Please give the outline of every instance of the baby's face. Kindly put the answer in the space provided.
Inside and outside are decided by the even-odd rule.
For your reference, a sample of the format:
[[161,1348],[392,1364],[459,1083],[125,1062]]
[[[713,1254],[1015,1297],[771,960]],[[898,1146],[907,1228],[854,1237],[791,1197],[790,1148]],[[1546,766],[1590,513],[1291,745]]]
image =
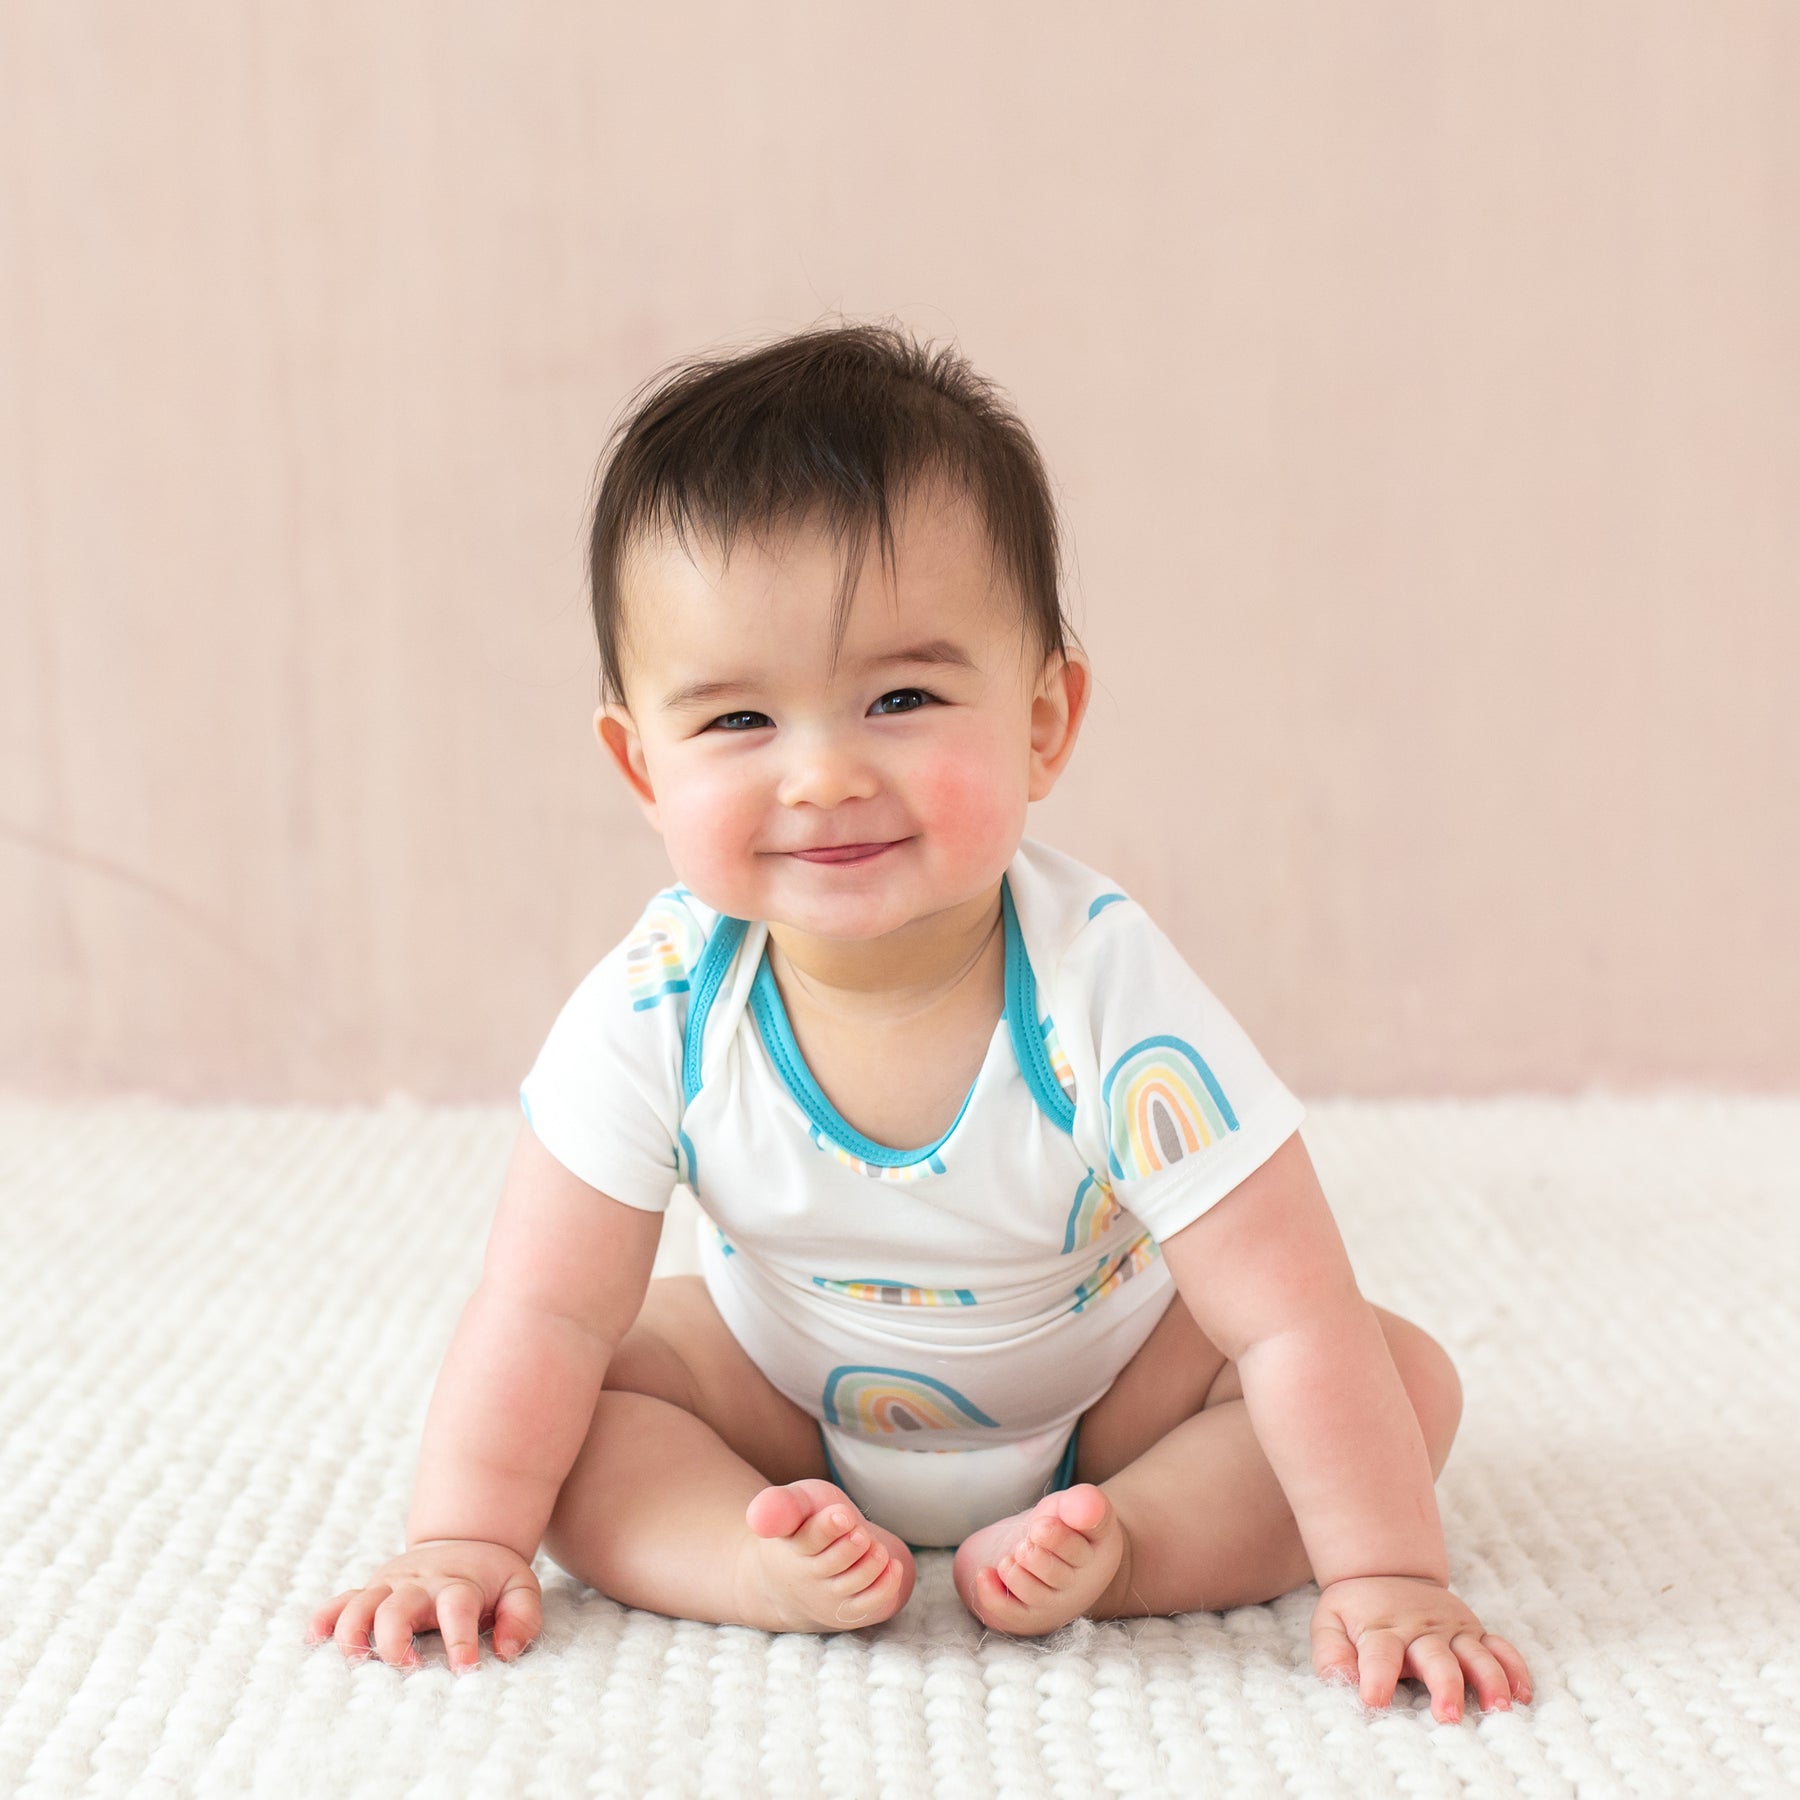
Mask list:
[[[672,538],[640,546],[626,571],[624,707],[602,706],[595,725],[660,834],[677,875],[705,904],[734,917],[771,920],[822,938],[871,939],[975,898],[996,885],[1022,839],[1028,802],[1049,792],[1072,746],[1086,698],[1086,661],[1041,666],[1009,586],[990,584],[990,549],[977,511],[966,499],[924,489],[895,513],[895,571],[890,575],[871,534],[836,671],[827,666],[839,556],[822,530],[810,526],[765,546],[741,534],[728,565],[696,546],[697,565]],[[852,845],[884,847],[849,861],[809,860],[797,852]]]

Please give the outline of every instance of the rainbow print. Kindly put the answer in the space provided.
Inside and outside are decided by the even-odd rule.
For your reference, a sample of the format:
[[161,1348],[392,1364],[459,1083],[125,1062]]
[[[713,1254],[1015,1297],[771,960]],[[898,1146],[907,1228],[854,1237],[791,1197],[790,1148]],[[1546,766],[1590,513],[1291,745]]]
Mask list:
[[1112,1174],[1125,1180],[1140,1177],[1194,1155],[1239,1125],[1213,1073],[1192,1046],[1177,1037],[1164,1035],[1141,1040],[1119,1058],[1102,1084],[1102,1099],[1107,1112]]
[[949,1385],[912,1371],[873,1365],[841,1365],[830,1372],[823,1389],[823,1412],[828,1422],[868,1436],[889,1436],[930,1430],[996,1426],[995,1422]]
[[1077,1312],[1113,1292],[1160,1256],[1160,1251],[1149,1234],[1144,1232],[1109,1263],[1106,1257],[1101,1258],[1094,1271],[1074,1292],[1071,1310]]
[[947,1166],[935,1152],[911,1162],[894,1165],[886,1165],[867,1162],[826,1136],[816,1124],[809,1124],[809,1133],[815,1145],[842,1165],[873,1179],[902,1183],[916,1181],[932,1174],[943,1174]]
[[825,1290],[852,1299],[890,1305],[939,1307],[946,1306],[974,1306],[977,1302],[972,1290],[922,1288],[884,1280],[834,1280],[814,1275],[813,1284]]
[[689,974],[705,947],[700,927],[680,898],[683,888],[665,889],[653,897],[628,938],[625,956],[628,985],[633,1011],[655,1007],[664,996],[689,990]]
[[1073,1074],[1057,1035],[1052,1019],[1047,1014],[1038,1027],[1044,1044],[1048,1062],[1057,1081],[1072,1102],[1075,1098],[1075,1084]]
[[1078,1186],[1066,1223],[1062,1251],[1067,1254],[1100,1240],[1123,1212],[1106,1177],[1097,1177],[1091,1169]]

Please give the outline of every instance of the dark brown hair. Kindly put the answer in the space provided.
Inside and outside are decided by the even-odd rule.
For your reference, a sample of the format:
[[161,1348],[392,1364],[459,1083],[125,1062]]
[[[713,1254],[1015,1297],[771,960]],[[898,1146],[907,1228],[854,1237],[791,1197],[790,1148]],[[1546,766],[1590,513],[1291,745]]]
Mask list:
[[1065,656],[1070,631],[1061,604],[1058,519],[1045,468],[1031,436],[1001,393],[950,346],[931,350],[892,324],[860,323],[816,327],[737,354],[689,359],[653,377],[633,396],[605,454],[589,539],[591,602],[600,658],[602,701],[622,703],[623,570],[639,537],[672,527],[685,552],[696,529],[728,557],[740,527],[756,533],[818,514],[844,558],[833,623],[833,660],[840,650],[871,527],[878,532],[885,567],[894,569],[893,506],[914,480],[941,475],[972,497],[983,519],[996,561],[1004,564],[1044,659]]

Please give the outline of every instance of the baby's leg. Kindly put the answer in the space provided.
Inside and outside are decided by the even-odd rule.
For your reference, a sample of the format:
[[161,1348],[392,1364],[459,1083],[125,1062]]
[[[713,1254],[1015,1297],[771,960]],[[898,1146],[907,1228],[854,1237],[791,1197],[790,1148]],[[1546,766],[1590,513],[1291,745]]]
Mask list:
[[890,1618],[907,1600],[916,1578],[911,1556],[902,1540],[868,1522],[843,1491],[828,1481],[816,1422],[776,1390],[726,1329],[698,1276],[652,1280],[640,1317],[613,1355],[586,1440],[562,1486],[543,1544],[558,1563],[615,1601],[674,1616],[774,1630],[828,1631],[859,1628]]
[[[1041,1635],[1082,1614],[1103,1618],[1224,1609],[1273,1599],[1312,1578],[1297,1525],[1250,1425],[1236,1368],[1207,1340],[1178,1296],[1109,1392],[1083,1418],[1077,1448],[1076,1485],[971,1536],[957,1551],[954,1578],[965,1603],[986,1625],[1018,1635]],[[1434,1475],[1443,1468],[1460,1414],[1460,1386],[1447,1354],[1421,1329],[1379,1307],[1374,1309],[1421,1426]]]

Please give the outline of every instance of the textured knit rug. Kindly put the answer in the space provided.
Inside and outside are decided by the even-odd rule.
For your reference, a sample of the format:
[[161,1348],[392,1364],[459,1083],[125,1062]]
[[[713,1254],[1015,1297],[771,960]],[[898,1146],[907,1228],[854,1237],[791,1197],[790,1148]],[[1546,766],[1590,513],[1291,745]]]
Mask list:
[[[149,1102],[0,1106],[0,1446],[0,1792],[9,1795],[978,1796],[1795,1795],[1800,1774],[1800,1100],[1314,1104],[1304,1132],[1370,1298],[1420,1322],[1452,1350],[1466,1390],[1462,1429],[1439,1484],[1453,1586],[1531,1662],[1534,1705],[1438,1726],[1414,1682],[1381,1714],[1311,1675],[1307,1631],[1315,1589],[1232,1612],[1073,1627],[1038,1643],[983,1631],[958,1604],[945,1552],[925,1555],[910,1605],[884,1627],[832,1638],[714,1627],[621,1608],[540,1559],[546,1630],[524,1659],[452,1678],[433,1633],[412,1676],[301,1644],[307,1613],[400,1548],[424,1409],[452,1326],[472,1285],[518,1118],[510,1109],[178,1109]],[[659,1273],[689,1266],[691,1212],[667,1229]]]

